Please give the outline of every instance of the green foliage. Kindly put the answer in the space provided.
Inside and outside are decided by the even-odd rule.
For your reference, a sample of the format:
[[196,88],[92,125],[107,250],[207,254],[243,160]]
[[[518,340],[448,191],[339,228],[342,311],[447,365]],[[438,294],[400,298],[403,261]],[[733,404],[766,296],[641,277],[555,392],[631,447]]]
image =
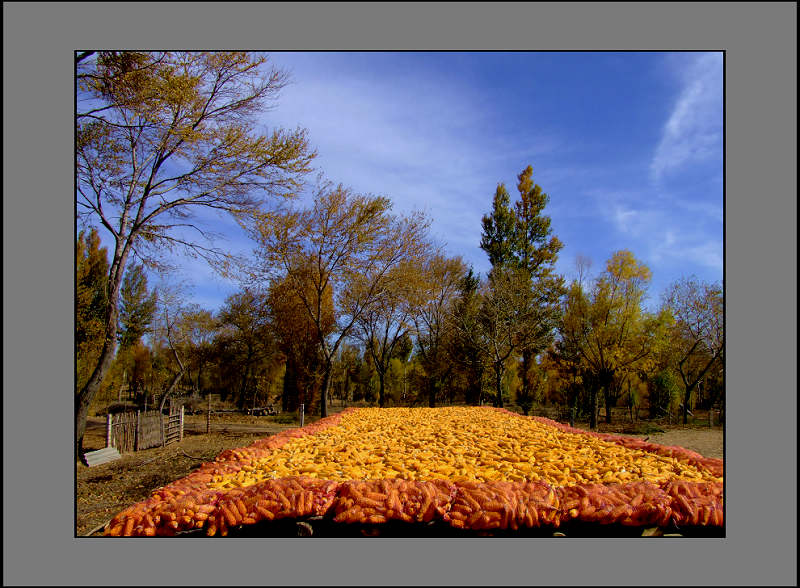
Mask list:
[[[563,278],[555,274],[554,267],[558,253],[563,245],[555,236],[551,236],[551,219],[542,213],[550,198],[532,179],[533,168],[529,165],[517,177],[519,198],[512,207],[509,196],[504,184],[499,184],[493,199],[492,212],[482,218],[483,233],[480,246],[488,254],[492,268],[489,278],[490,290],[500,285],[507,289],[509,282],[507,276],[514,274],[517,292],[513,305],[525,311],[508,316],[513,324],[487,323],[490,328],[486,333],[496,349],[497,335],[501,333],[508,341],[514,340],[513,347],[522,354],[524,365],[529,366],[532,356],[549,347],[554,338],[560,314],[559,299],[564,291]],[[532,393],[530,389],[531,383],[523,373],[522,385],[524,389],[521,396],[526,406]],[[489,293],[490,300],[496,293]]]
[[[359,335],[367,340],[366,350],[376,352],[376,361],[384,371],[396,337],[403,329],[406,302],[401,285],[406,274],[404,268],[419,265],[408,263],[419,259],[428,249],[426,233],[429,221],[419,213],[403,216],[392,215],[389,198],[354,193],[340,184],[336,186],[320,177],[312,206],[272,216],[258,223],[252,233],[259,246],[252,268],[253,280],[271,279],[285,283],[286,298],[299,309],[299,315],[312,326],[322,361],[321,416],[327,416],[327,401],[335,357],[345,338]],[[383,329],[383,337],[374,336]],[[389,328],[389,335],[381,326]]]
[[90,232],[80,231],[76,245],[75,320],[76,370],[76,392],[81,389],[88,379],[102,348],[105,332],[105,325],[108,301],[107,296],[107,289],[109,265],[106,247],[100,247],[100,238],[96,229],[92,228]]
[[479,302],[478,289],[481,283],[479,276],[475,275],[471,266],[460,282],[457,296],[453,302],[452,313],[452,321],[456,326],[449,341],[448,355],[457,367],[450,383],[456,389],[454,395],[460,397],[468,404],[477,405],[480,400],[484,373],[486,369],[486,358],[484,350],[476,339]]
[[138,342],[146,332],[152,321],[156,310],[157,298],[155,291],[148,292],[147,278],[142,265],[133,265],[126,271],[121,288],[120,301],[120,311],[119,318],[120,328],[118,336],[121,350],[127,348]]
[[[515,204],[515,229],[514,234],[516,263],[521,267],[526,269],[535,277],[540,279],[551,276],[557,256],[563,245],[557,237],[551,235],[550,218],[542,214],[549,201],[549,196],[543,192],[540,186],[532,181],[532,167],[528,166],[518,177],[519,182],[517,186],[520,198]],[[557,280],[551,287],[559,285]]]
[[602,390],[607,409],[614,405],[622,392],[621,385],[629,375],[648,372],[654,364],[654,353],[662,339],[669,317],[666,313],[651,314],[645,311],[643,305],[651,275],[649,268],[635,258],[631,252],[623,250],[614,253],[607,263],[605,271],[596,279],[587,292],[579,281],[573,282],[565,299],[565,306],[560,328],[560,347],[572,363],[578,361],[583,381],[593,399]]
[[679,383],[673,372],[668,369],[662,369],[650,378],[648,382],[649,402],[649,408],[650,418],[660,418],[665,416],[675,410],[680,402],[680,388]]
[[271,327],[269,301],[266,293],[247,288],[227,297],[224,305],[219,312],[218,319],[221,325],[229,327],[228,345],[233,354],[232,359],[237,367],[238,378],[230,382],[237,404],[240,409],[255,402],[259,395],[259,380],[265,377],[270,368],[269,364],[278,349],[275,334]]
[[[539,363],[534,359],[527,368],[527,374],[523,373],[525,366],[524,362],[517,362],[517,371],[516,404],[521,408],[526,416],[534,405],[541,405],[545,403],[546,399],[546,387],[548,380],[548,374],[545,367]],[[523,379],[527,381],[527,386],[522,385]]]
[[405,330],[399,337],[392,350],[391,359],[396,359],[402,362],[407,362],[413,349],[413,342],[409,334],[408,330]]
[[439,401],[443,382],[449,380],[455,367],[450,354],[451,344],[455,328],[452,318],[453,305],[459,295],[460,286],[467,269],[461,257],[447,257],[441,254],[435,254],[423,260],[422,279],[413,302],[415,311],[412,315],[416,336],[416,353],[415,358],[424,372],[425,380],[419,383],[416,389],[420,394],[427,394],[428,406],[433,407]]
[[285,413],[281,414],[275,415],[270,415],[266,417],[269,421],[279,424],[294,424],[298,422],[298,415],[295,413]]
[[514,212],[510,205],[510,197],[503,183],[499,183],[493,198],[491,214],[482,216],[482,223],[483,229],[480,246],[488,254],[490,262],[493,267],[503,265],[511,261],[515,255],[515,240],[516,220]]

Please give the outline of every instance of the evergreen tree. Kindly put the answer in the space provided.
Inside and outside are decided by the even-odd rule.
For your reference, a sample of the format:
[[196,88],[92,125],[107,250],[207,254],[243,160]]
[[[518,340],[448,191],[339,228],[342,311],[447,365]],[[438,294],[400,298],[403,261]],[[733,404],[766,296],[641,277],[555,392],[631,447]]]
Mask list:
[[529,297],[534,313],[519,328],[518,336],[520,341],[518,348],[523,357],[522,376],[522,393],[524,397],[530,396],[535,372],[531,359],[552,344],[559,317],[559,299],[564,293],[564,279],[555,273],[555,262],[563,245],[557,237],[551,235],[551,219],[542,213],[549,202],[549,196],[532,179],[533,168],[528,165],[517,177],[519,198],[512,207],[504,184],[499,184],[494,197],[492,212],[482,218],[483,229],[481,247],[488,254],[493,273],[502,268],[521,270],[527,275]]
[[126,349],[138,342],[145,333],[153,319],[156,308],[157,298],[155,290],[148,292],[147,278],[142,265],[133,265],[126,272],[121,289],[120,300],[120,323],[119,336],[120,350]]
[[75,285],[76,337],[75,341],[76,361],[76,392],[82,388],[88,379],[102,348],[105,334],[105,316],[107,304],[107,281],[109,264],[106,247],[100,247],[100,238],[96,229],[92,228],[90,232],[81,231],[76,244],[76,281]]

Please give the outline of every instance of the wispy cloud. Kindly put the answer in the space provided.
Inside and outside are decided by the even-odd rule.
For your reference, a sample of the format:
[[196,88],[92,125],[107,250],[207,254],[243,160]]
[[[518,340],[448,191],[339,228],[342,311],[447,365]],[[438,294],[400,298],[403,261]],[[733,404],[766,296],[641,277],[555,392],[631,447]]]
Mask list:
[[688,231],[675,226],[655,233],[651,240],[648,256],[655,264],[676,264],[700,266],[707,272],[708,276],[722,275],[723,265],[723,249],[719,239],[706,236],[698,232]]
[[[602,222],[596,225],[595,234],[590,237],[595,245],[595,255],[606,248],[605,255],[609,255],[613,249],[622,248],[631,250],[637,257],[645,262],[659,279],[659,287],[664,284],[664,277],[696,273],[709,280],[721,279],[723,268],[723,251],[721,213],[708,202],[691,204],[674,198],[667,198],[664,192],[644,185],[641,190],[619,191],[606,191],[594,190],[586,192],[587,202],[594,202],[590,208]],[[603,264],[605,259],[598,259],[594,261]]]
[[680,75],[682,87],[669,117],[663,127],[660,141],[657,146],[651,162],[651,176],[656,182],[666,175],[693,163],[705,162],[714,157],[721,157],[722,135],[722,108],[723,84],[722,55],[718,53],[706,53],[696,56]]
[[[721,183],[722,125],[722,64],[720,54],[678,54],[641,57],[641,70],[629,66],[594,77],[591,68],[574,72],[568,67],[545,68],[549,62],[537,56],[525,57],[536,84],[498,78],[488,63],[465,54],[461,60],[413,54],[284,54],[272,55],[275,65],[291,68],[294,82],[283,90],[277,104],[263,119],[264,125],[288,128],[304,127],[319,155],[316,164],[331,181],[343,183],[357,192],[389,196],[397,213],[423,211],[432,219],[431,234],[452,255],[460,255],[479,272],[488,271],[488,259],[480,248],[481,216],[489,211],[497,182],[503,182],[515,198],[516,175],[528,164],[534,165],[534,179],[552,198],[545,212],[551,217],[554,234],[566,244],[558,263],[563,271],[572,270],[572,258],[579,252],[591,256],[599,272],[614,249],[627,248],[651,266],[655,276],[667,280],[678,274],[697,272],[715,278],[722,268],[722,187]],[[197,299],[210,306],[216,294],[219,304],[237,285],[219,278],[199,260],[187,261],[184,272],[198,284]],[[245,254],[253,246],[229,219],[215,220],[209,216],[202,219],[230,238],[220,245]],[[618,87],[633,71],[642,76],[641,93],[619,98],[619,92],[590,94],[596,84]],[[668,70],[673,62],[673,102],[652,102],[653,92],[663,92],[664,84],[651,85],[652,72]],[[586,112],[605,111],[620,131],[612,136]],[[569,55],[563,63],[575,67],[574,57]],[[584,94],[594,96],[589,103],[577,99]]]
[[[309,137],[319,152],[317,164],[332,181],[344,183],[357,191],[385,195],[392,199],[395,212],[406,213],[416,210],[424,212],[432,219],[431,234],[440,241],[444,241],[452,254],[462,254],[480,267],[485,256],[479,248],[482,214],[488,212],[497,183],[504,182],[511,193],[515,193],[516,176],[526,165],[554,152],[565,152],[568,146],[552,128],[542,125],[535,131],[523,134],[497,111],[489,93],[466,82],[420,70],[411,74],[365,70],[345,70],[332,77],[322,66],[305,64],[293,72],[297,83],[285,89],[280,105],[268,118],[285,126],[301,125],[309,129]],[[548,167],[548,174],[558,173],[557,169]]]

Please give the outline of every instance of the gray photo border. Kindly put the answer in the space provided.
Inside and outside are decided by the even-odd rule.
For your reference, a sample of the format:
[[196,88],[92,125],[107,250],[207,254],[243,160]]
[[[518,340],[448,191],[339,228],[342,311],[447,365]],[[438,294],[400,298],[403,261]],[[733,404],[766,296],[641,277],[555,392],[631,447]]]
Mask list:
[[[109,584],[424,585],[636,585],[645,584],[796,585],[796,417],[796,155],[796,3],[40,3],[4,2],[4,166],[3,541],[4,584],[101,585]],[[68,398],[73,379],[74,200],[67,196],[73,189],[73,51],[99,48],[134,49],[377,50],[725,50],[726,54],[726,322],[727,326],[726,537],[722,539],[650,540],[345,540],[212,539],[199,541],[74,538],[73,408]]]

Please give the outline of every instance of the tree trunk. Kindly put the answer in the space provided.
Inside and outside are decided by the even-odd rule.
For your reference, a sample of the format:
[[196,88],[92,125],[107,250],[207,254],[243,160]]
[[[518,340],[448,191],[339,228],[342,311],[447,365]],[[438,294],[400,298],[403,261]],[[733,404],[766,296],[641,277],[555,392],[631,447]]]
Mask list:
[[296,370],[294,362],[291,358],[287,358],[286,369],[283,382],[282,401],[282,412],[292,412],[298,409],[298,401],[299,393],[297,385],[296,374]]
[[240,385],[237,402],[239,410],[243,409],[245,405],[247,392],[249,383],[253,351],[248,349],[245,366],[242,372],[242,376],[240,381]]
[[598,392],[596,384],[592,383],[590,386],[590,423],[589,425],[591,430],[597,430],[597,392]]
[[[114,357],[116,329],[112,328],[108,333],[97,365],[91,376],[82,390],[76,395],[75,402],[76,434],[76,457],[83,465],[88,465],[83,454],[82,442],[84,437],[89,406],[99,390],[103,380],[110,367]],[[115,325],[117,314],[115,310],[112,315]]]
[[174,392],[177,386],[183,375],[185,370],[181,370],[174,375],[167,389],[164,393],[161,399],[159,407],[159,411],[162,411],[166,403],[166,401]]
[[606,410],[605,421],[607,424],[611,424],[611,412],[612,396],[613,390],[612,390],[614,374],[613,371],[606,369],[602,369],[599,374],[595,385],[599,388],[603,390],[604,402]]
[[683,402],[682,415],[682,422],[684,425],[688,424],[689,401],[690,401],[694,386],[690,386],[685,389]]
[[200,394],[201,390],[200,386],[202,369],[204,367],[204,363],[202,360],[199,364],[196,378],[195,389],[196,394]]
[[329,391],[331,376],[332,366],[330,362],[326,362],[321,390],[321,409],[320,418],[324,418],[328,416],[328,404],[327,400]]
[[377,369],[379,378],[379,407],[384,408],[386,403],[385,394],[385,373]]
[[532,392],[530,388],[530,384],[528,376],[528,372],[530,368],[532,353],[529,349],[525,349],[522,354],[522,369],[523,374],[522,381],[522,387],[521,391],[523,397],[528,398],[532,397]]
[[429,407],[434,408],[436,403],[436,398],[438,390],[438,380],[435,378],[431,378],[429,381]]
[[686,425],[688,421],[689,402],[692,392],[718,358],[720,352],[716,352],[711,358],[700,373],[696,375],[693,382],[689,382],[688,373],[684,373],[683,366],[688,358],[688,354],[679,364],[679,371],[685,388],[683,406],[683,424]]
[[498,365],[497,364],[494,366],[496,385],[496,397],[494,405],[497,407],[503,407],[502,388],[502,379],[503,373],[502,364]]
[[85,432],[89,406],[99,390],[105,376],[111,366],[116,348],[119,309],[118,304],[123,272],[127,259],[128,249],[118,246],[116,259],[111,268],[109,283],[108,307],[106,317],[106,332],[103,347],[95,368],[87,382],[76,396],[75,401],[75,429],[76,439],[75,454],[78,461],[89,466],[83,454],[83,439]]
[[605,395],[605,407],[606,411],[605,418],[605,422],[610,425],[611,421],[611,412],[612,404],[610,391],[606,391],[604,395]]

